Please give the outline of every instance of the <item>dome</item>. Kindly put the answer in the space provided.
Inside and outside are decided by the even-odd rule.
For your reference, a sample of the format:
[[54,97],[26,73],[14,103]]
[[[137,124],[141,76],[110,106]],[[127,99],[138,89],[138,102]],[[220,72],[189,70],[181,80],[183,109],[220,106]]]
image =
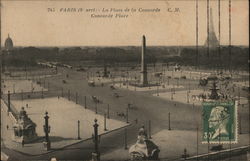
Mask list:
[[8,34],[8,37],[5,41],[5,49],[8,50],[12,50],[13,48],[13,42],[11,38],[10,38]]

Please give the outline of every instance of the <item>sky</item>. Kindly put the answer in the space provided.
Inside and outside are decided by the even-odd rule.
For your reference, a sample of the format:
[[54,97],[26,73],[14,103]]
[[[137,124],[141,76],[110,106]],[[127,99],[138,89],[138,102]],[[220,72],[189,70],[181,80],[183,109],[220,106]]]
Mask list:
[[[73,0],[69,1],[59,0],[45,1],[41,0],[37,1],[31,0],[26,1],[14,0],[12,1],[2,0],[1,17],[1,36],[2,46],[9,33],[13,41],[15,46],[132,46],[136,46],[141,45],[142,34],[147,37],[147,45],[154,46],[170,46],[177,45],[193,46],[196,42],[196,21],[195,12],[196,2],[193,0],[139,0],[135,1],[127,0],[106,0],[102,1],[98,0],[91,1],[85,0]],[[248,15],[249,10],[248,5],[248,0],[232,0],[232,45],[249,45],[249,33],[248,28],[249,24]],[[229,41],[229,25],[228,0],[221,0],[221,45],[227,45]],[[199,23],[198,27],[199,31],[199,45],[203,45],[207,36],[207,12],[206,7],[207,4],[205,0],[199,0]],[[130,12],[122,12],[122,14],[127,14],[128,18],[91,18],[91,14],[116,14],[119,12],[101,12],[103,8],[111,10],[111,8],[122,9],[129,8]],[[213,11],[213,18],[216,35],[218,38],[218,0],[210,0],[210,6]],[[61,8],[73,8],[77,9],[81,8],[85,12],[61,12]],[[160,9],[160,12],[138,12],[138,8],[149,9]],[[86,12],[86,9],[91,9],[95,8],[95,12]],[[171,12],[168,10],[173,10],[178,7],[179,12]],[[55,9],[55,12],[48,12],[48,8]],[[132,8],[137,9],[137,12],[131,12]]]

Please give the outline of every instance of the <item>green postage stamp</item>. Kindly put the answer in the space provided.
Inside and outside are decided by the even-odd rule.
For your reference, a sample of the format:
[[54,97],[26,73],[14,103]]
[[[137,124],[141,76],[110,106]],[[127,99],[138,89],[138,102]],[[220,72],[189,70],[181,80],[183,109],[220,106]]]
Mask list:
[[202,143],[221,144],[237,143],[237,102],[203,102],[203,126]]

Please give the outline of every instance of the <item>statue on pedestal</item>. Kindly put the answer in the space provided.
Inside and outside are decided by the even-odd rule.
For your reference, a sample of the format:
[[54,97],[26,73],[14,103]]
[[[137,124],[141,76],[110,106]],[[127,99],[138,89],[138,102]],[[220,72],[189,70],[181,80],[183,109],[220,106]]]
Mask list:
[[23,143],[27,143],[32,141],[36,139],[37,139],[36,129],[36,125],[28,116],[25,110],[24,111],[24,107],[23,106],[19,114],[19,117],[15,125],[13,126],[14,132],[13,140],[17,142]]

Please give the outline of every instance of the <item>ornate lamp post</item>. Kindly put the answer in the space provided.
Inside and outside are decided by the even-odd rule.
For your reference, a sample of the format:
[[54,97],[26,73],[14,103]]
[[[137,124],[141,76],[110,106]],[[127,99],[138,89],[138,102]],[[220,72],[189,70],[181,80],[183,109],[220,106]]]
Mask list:
[[50,142],[49,138],[50,128],[48,120],[49,120],[48,112],[46,110],[45,114],[45,118],[44,116],[45,121],[45,125],[43,126],[44,128],[45,136],[45,140],[44,145],[47,151],[50,150],[51,145]]
[[105,112],[104,117],[104,131],[107,131],[107,127],[106,124],[107,126],[106,122],[107,114]]
[[42,90],[42,98],[44,98],[43,91],[43,87]]
[[94,135],[92,137],[93,141],[95,145],[94,148],[95,146],[95,152],[92,153],[92,161],[100,161],[100,155],[98,146],[100,142],[100,139],[98,135],[98,127],[99,125],[97,123],[97,119],[95,119],[94,122],[95,122],[93,126],[94,128]]
[[21,99],[23,102],[23,90],[21,90]]
[[168,122],[169,126],[168,130],[171,130],[170,121],[170,111],[168,114]]
[[87,99],[86,101],[86,96],[84,96],[84,106],[86,110],[87,106],[87,101],[86,103]]
[[135,75],[135,82],[134,89],[136,92],[136,88],[137,78]]
[[10,108],[10,91],[8,91],[8,114],[9,116]]
[[97,110],[97,102],[95,102],[95,113],[97,114],[98,113]]
[[125,127],[124,136],[124,149],[127,150],[128,149],[127,144],[127,129]]
[[148,129],[149,139],[152,139],[151,132],[151,120],[149,120],[148,125]]
[[78,129],[78,140],[82,139],[80,137],[80,120],[77,121]]
[[107,114],[107,118],[109,119],[110,118],[109,111],[109,105],[108,103]]
[[76,101],[75,99],[77,105],[78,103],[78,93],[76,91]]
[[129,115],[129,110],[128,112],[129,108],[128,106],[126,109],[126,123],[129,123],[129,119],[128,121]]
[[159,96],[159,85],[157,85],[157,96]]
[[129,73],[127,68],[127,72],[126,83],[126,87],[128,90],[129,81],[130,77],[129,79]]

